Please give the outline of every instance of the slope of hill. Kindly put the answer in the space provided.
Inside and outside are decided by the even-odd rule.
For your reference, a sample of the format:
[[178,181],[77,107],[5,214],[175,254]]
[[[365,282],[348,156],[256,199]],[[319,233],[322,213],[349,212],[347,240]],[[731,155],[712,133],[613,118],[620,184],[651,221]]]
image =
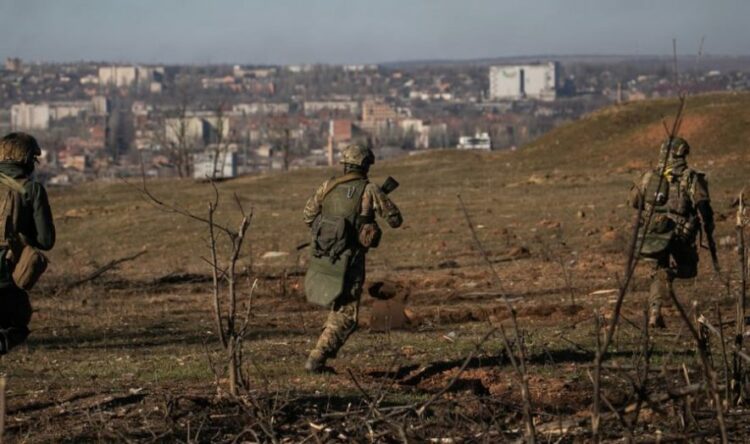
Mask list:
[[[656,161],[660,141],[664,138],[663,119],[671,120],[677,105],[675,100],[656,100],[609,108],[553,131],[516,152],[481,153],[450,151],[429,152],[397,160],[377,163],[372,170],[375,182],[391,174],[403,184],[392,196],[405,213],[405,229],[386,233],[384,245],[373,256],[374,262],[394,266],[437,262],[466,253],[468,242],[456,195],[461,193],[488,243],[499,248],[504,241],[497,234],[510,228],[525,237],[539,222],[560,223],[565,238],[587,244],[585,233],[619,227],[629,217],[622,205],[636,172]],[[181,216],[160,211],[142,200],[136,189],[123,183],[86,185],[51,191],[60,234],[60,245],[52,254],[54,272],[69,272],[93,261],[98,263],[146,248],[150,252],[139,261],[127,266],[130,273],[154,275],[178,271],[206,271],[198,256],[206,254],[204,227]],[[750,137],[750,94],[714,94],[689,98],[682,133],[692,144],[691,165],[708,173],[717,207],[720,212],[743,185],[750,172],[749,152],[745,146]],[[337,172],[328,168],[242,178],[218,184],[224,198],[224,218],[232,206],[231,193],[236,193],[255,213],[251,234],[252,257],[257,265],[264,251],[290,251],[289,260],[270,263],[291,267],[296,259],[294,246],[307,239],[306,227],[301,222],[301,208],[319,182]],[[157,180],[148,187],[161,198],[203,215],[213,192],[209,184]],[[575,219],[580,210],[587,214],[585,218]]]

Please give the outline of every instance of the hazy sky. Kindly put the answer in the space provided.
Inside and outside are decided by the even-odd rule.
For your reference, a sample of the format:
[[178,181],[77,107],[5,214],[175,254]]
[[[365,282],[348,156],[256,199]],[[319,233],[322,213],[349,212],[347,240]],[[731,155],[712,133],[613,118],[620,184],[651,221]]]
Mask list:
[[427,59],[477,58],[516,55],[569,54],[671,54],[672,37],[677,37],[679,53],[696,54],[702,34],[706,36],[705,53],[750,55],[750,0],[305,0],[0,0],[0,57],[15,56],[31,60],[92,60],[176,63],[351,63]]

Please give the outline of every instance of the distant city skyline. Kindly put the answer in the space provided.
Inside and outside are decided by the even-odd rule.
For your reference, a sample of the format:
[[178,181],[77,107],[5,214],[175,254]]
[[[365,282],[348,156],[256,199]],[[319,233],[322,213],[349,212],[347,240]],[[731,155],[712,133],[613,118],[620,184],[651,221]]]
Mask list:
[[313,0],[212,0],[0,0],[0,57],[19,57],[26,60],[66,62],[81,60],[131,63],[200,64],[220,63],[255,64],[296,64],[319,63],[344,64],[377,63],[417,60],[449,60],[541,55],[671,55],[673,38],[677,38],[679,55],[697,54],[701,38],[705,36],[704,54],[722,55],[749,55],[750,29],[745,23],[750,15],[750,2],[739,0],[662,0],[657,2],[645,0],[462,0],[381,0],[377,1]]

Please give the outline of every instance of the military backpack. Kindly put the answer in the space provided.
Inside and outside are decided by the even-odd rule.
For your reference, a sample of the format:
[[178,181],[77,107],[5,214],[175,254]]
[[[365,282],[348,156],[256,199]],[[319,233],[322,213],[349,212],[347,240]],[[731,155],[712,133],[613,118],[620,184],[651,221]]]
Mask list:
[[364,176],[352,173],[331,180],[324,194],[321,211],[311,226],[311,253],[310,262],[305,279],[305,289],[307,300],[317,305],[330,306],[344,291],[345,280],[348,269],[355,254],[360,254],[359,235],[359,216],[363,194],[368,182]]
[[42,274],[47,270],[48,260],[44,254],[30,245],[25,237],[19,230],[19,214],[24,186],[28,179],[19,181],[4,175],[0,181],[0,225],[0,249],[6,249],[5,259],[10,267],[14,283],[20,288],[27,291],[31,290]]

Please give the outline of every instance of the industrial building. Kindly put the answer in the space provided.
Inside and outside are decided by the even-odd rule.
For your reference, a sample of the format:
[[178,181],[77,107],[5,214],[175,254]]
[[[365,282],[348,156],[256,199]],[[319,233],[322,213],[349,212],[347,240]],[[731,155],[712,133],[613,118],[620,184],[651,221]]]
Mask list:
[[556,61],[539,64],[513,65],[494,66],[490,67],[489,76],[490,85],[489,98],[493,100],[517,100],[530,99],[546,101],[552,101],[556,99],[558,85],[559,65]]

